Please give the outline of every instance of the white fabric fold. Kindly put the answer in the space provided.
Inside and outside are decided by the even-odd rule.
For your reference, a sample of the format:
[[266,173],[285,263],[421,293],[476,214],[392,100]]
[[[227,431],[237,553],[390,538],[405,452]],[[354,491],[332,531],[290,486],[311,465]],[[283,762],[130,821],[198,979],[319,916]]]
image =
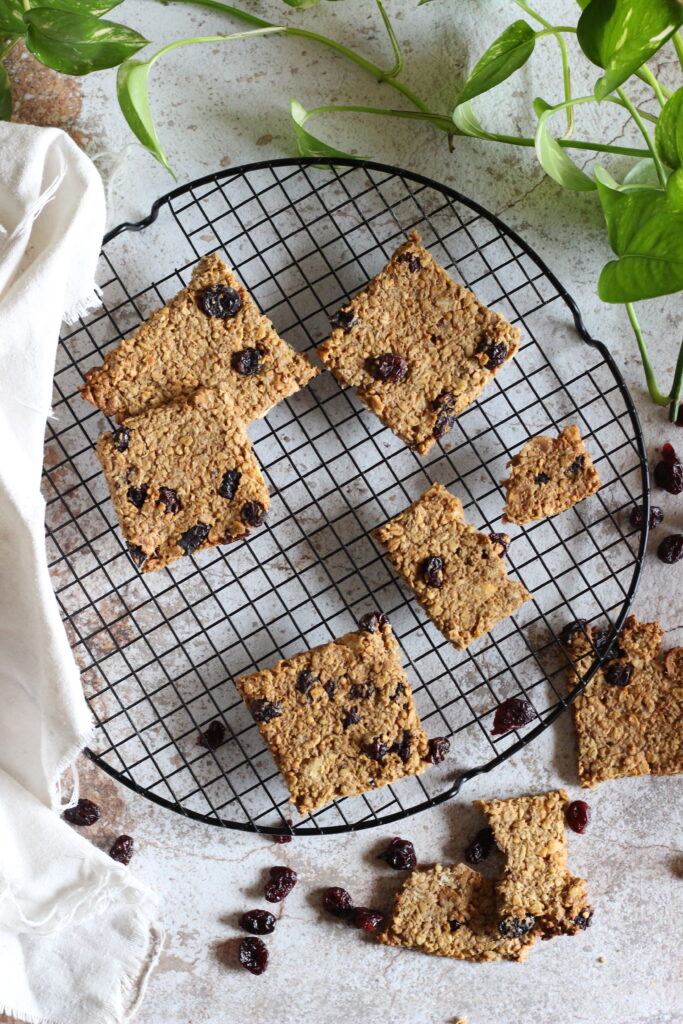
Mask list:
[[60,130],[0,123],[0,1009],[27,1021],[48,1024],[121,1024],[135,1011],[160,946],[152,896],[131,874],[59,819],[60,778],[91,734],[91,720],[49,578],[44,541],[44,503],[40,491],[44,427],[50,408],[57,339],[61,320],[71,322],[98,301],[94,277],[106,209],[101,179],[87,156]]

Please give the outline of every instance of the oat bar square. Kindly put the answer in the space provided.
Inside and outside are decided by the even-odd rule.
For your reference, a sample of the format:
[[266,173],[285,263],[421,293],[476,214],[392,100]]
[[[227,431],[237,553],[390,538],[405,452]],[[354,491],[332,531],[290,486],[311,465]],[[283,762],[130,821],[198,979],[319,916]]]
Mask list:
[[601,485],[600,476],[582,439],[579,428],[575,425],[566,426],[557,438],[539,436],[529,440],[507,465],[510,470],[509,478],[501,481],[507,492],[503,521],[522,525],[564,511],[597,492]]
[[220,390],[234,407],[234,413],[247,423],[265,414],[272,406],[301,388],[318,372],[305,355],[298,353],[279,337],[269,319],[261,312],[245,287],[216,255],[212,254],[201,259],[193,271],[190,285],[179,292],[169,303],[152,313],[133,334],[106,355],[102,366],[90,369],[80,390],[83,397],[120,423],[128,416],[136,415],[194,391],[199,385]]
[[508,579],[505,561],[496,540],[479,532],[466,522],[461,502],[440,484],[434,484],[420,499],[385,525],[373,531],[373,537],[386,548],[388,556],[394,567],[412,589],[417,599],[441,631],[459,651],[465,649],[471,642],[518,609],[531,595],[521,583]]
[[429,746],[414,705],[411,687],[401,665],[399,649],[389,624],[377,624],[370,630],[363,629],[280,662],[272,668],[236,679],[235,685],[249,708],[289,789],[291,801],[303,816],[338,798],[360,794],[424,770]]
[[117,430],[101,435],[95,449],[101,463],[122,530],[135,564],[144,572],[162,567],[187,554],[242,538],[262,523],[269,505],[269,493],[244,428],[218,394],[208,389],[199,389],[193,395],[125,420]]
[[456,417],[472,403],[495,375],[518,352],[521,332],[497,313],[487,308],[466,288],[453,280],[420,243],[419,235],[415,232],[395,251],[386,267],[340,311],[331,317],[332,335],[317,348],[321,359],[342,387],[356,386],[359,399],[414,450],[424,455],[452,426]]

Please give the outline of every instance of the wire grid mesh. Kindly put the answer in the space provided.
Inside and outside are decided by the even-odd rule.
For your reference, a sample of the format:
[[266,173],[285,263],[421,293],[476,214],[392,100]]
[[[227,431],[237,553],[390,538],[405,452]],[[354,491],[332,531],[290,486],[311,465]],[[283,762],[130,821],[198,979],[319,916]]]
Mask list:
[[[563,658],[556,638],[565,622],[578,618],[620,627],[635,589],[646,535],[627,524],[631,505],[649,500],[642,438],[630,398],[605,348],[589,344],[577,311],[554,277],[520,239],[479,206],[426,179],[377,164],[287,160],[225,171],[177,190],[157,203],[147,221],[118,228],[105,243],[100,276],[105,304],[62,337],[55,376],[54,417],[49,423],[45,467],[49,559],[54,585],[98,728],[91,756],[118,780],[185,815],[229,827],[279,832],[292,815],[284,784],[231,680],[353,629],[360,616],[378,606],[390,616],[427,733],[451,736],[451,753],[444,765],[362,796],[336,801],[292,827],[298,833],[345,831],[403,817],[451,795],[465,778],[494,766],[542,731],[566,704]],[[109,423],[76,394],[84,372],[156,307],[187,283],[197,257],[214,251],[230,262],[280,332],[299,350],[311,349],[329,332],[327,318],[371,277],[414,228],[441,264],[524,331],[521,351],[426,458],[412,452],[326,372],[248,429],[273,496],[267,525],[245,543],[205,551],[158,572],[141,576],[129,560],[92,446]],[[559,516],[516,530],[508,552],[511,576],[521,578],[535,598],[461,653],[454,651],[392,572],[368,534],[439,480],[462,498],[467,519],[480,529],[499,531],[503,500],[499,482],[509,456],[532,434],[557,431],[569,421],[579,424],[604,482],[598,494]],[[538,716],[526,729],[494,737],[491,730],[494,707],[513,694],[530,699]],[[196,745],[198,733],[217,718],[226,726],[226,742],[213,752]]]

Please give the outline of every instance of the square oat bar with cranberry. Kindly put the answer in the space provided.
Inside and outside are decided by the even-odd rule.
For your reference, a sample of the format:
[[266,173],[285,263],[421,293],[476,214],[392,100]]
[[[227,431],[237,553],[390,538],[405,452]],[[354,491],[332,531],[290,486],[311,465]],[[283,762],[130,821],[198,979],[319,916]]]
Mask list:
[[289,788],[291,801],[303,816],[338,798],[361,794],[424,770],[430,748],[416,712],[411,687],[401,665],[399,647],[384,616],[369,617],[368,627],[279,662],[272,668],[239,678],[235,682]]
[[476,399],[499,370],[514,357],[520,345],[520,331],[499,314],[485,307],[467,288],[453,280],[420,243],[418,232],[413,232],[407,241],[395,251],[386,267],[358,294],[330,319],[334,331],[318,348],[318,354],[342,387],[356,386],[359,399],[380,418],[383,423],[420,454],[426,454],[435,442],[451,429],[456,417]]

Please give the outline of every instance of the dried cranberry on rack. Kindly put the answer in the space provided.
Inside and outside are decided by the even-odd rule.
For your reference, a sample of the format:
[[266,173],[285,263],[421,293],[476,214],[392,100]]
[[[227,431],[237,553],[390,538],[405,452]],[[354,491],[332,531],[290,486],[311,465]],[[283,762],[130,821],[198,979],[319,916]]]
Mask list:
[[416,866],[417,862],[416,854],[412,842],[396,837],[391,841],[389,845],[379,857],[395,870],[411,870]]
[[238,292],[226,285],[219,284],[203,290],[199,295],[199,303],[202,310],[209,316],[224,319],[234,317],[242,306],[241,298]]
[[508,536],[506,534],[493,532],[488,535],[490,540],[496,547],[500,547],[501,549],[498,553],[501,558],[505,556],[509,542]]
[[376,694],[376,688],[372,683],[368,682],[362,684],[358,683],[351,686],[349,692],[349,697],[356,699],[367,700]]
[[456,399],[452,392],[444,390],[432,401],[432,407],[436,410],[437,414],[433,430],[433,437],[438,440],[452,429],[455,419],[455,409]]
[[251,973],[255,975],[260,975],[264,973],[267,968],[268,962],[268,951],[263,941],[259,938],[247,938],[241,940],[239,946],[239,961],[242,966]]
[[[273,835],[272,837],[273,841],[277,844],[285,844],[291,842],[293,838],[293,834],[283,834],[281,835]],[[291,828],[292,824],[293,824],[292,819],[286,818],[283,823],[287,826]]]
[[481,829],[467,847],[465,851],[465,858],[467,862],[473,865],[481,864],[490,854],[495,844],[493,829],[489,826]]
[[309,669],[300,671],[296,678],[295,688],[296,690],[303,695],[307,695],[315,683],[320,682],[319,677],[313,675],[313,672]]
[[679,534],[671,534],[664,539],[659,545],[657,549],[657,555],[660,560],[667,564],[672,564],[683,558],[683,535]]
[[119,427],[112,432],[112,442],[113,446],[116,451],[123,452],[127,450],[130,441],[131,429],[126,427]]
[[270,934],[274,931],[276,920],[273,914],[268,911],[260,909],[255,909],[242,914],[240,918],[240,926],[251,934],[256,935]]
[[[630,513],[629,520],[632,526],[641,529],[644,523],[645,513],[645,506],[635,506]],[[650,530],[654,529],[663,522],[664,516],[662,509],[657,506],[651,506],[648,518],[648,526]]]
[[412,747],[412,735],[410,731],[404,729],[403,731],[401,740],[394,743],[391,748],[391,752],[397,753],[404,764],[408,761],[411,755]]
[[282,704],[280,701],[272,702],[265,699],[255,699],[250,701],[249,705],[249,709],[255,721],[260,722],[268,722],[275,718],[280,716],[282,712]]
[[499,705],[495,712],[491,735],[499,735],[507,732],[512,729],[516,729],[530,723],[536,715],[535,709],[531,703],[524,698],[511,697]]
[[565,470],[565,475],[570,476],[576,476],[584,466],[585,456],[580,454]]
[[622,664],[618,660],[604,668],[604,674],[605,680],[608,684],[620,687],[624,687],[629,684],[635,667],[630,663]]
[[442,763],[445,759],[450,749],[450,742],[448,738],[444,737],[432,737],[428,743],[428,752],[425,758],[426,761],[434,765]]
[[359,621],[359,629],[369,632],[374,632],[380,627],[388,624],[390,622],[384,613],[377,611],[365,614]]
[[146,499],[148,490],[147,484],[143,483],[139,488],[131,486],[127,491],[127,498],[138,510],[142,509]]
[[349,726],[357,724],[361,721],[361,717],[355,704],[349,708],[343,711],[341,719],[342,727],[345,731]]
[[322,896],[324,908],[330,913],[340,918],[347,918],[354,907],[351,897],[347,890],[337,886],[333,886],[325,889]]
[[212,751],[216,750],[225,740],[225,726],[220,720],[213,720],[204,731],[200,732],[197,738],[196,744]]
[[156,505],[164,505],[164,514],[170,513],[175,514],[182,509],[182,505],[178,493],[174,489],[166,487],[159,487],[159,496]]
[[565,813],[567,824],[573,831],[579,834],[583,834],[586,830],[591,818],[591,809],[585,801],[577,800],[570,803],[567,807]]
[[210,531],[210,525],[201,522],[197,522],[179,537],[177,543],[183,550],[185,555],[190,555],[197,550],[207,537]]
[[585,637],[587,634],[587,620],[583,619],[579,619],[569,623],[564,626],[560,634],[560,639],[562,643],[566,644],[570,642],[576,633],[580,633]]
[[128,552],[134,564],[137,568],[142,569],[149,556],[143,550],[140,546],[131,543],[128,547]]
[[228,500],[232,500],[235,496],[241,477],[241,472],[235,469],[229,469],[224,474],[220,485],[218,489],[218,494],[222,497]]
[[535,483],[539,485],[545,484],[549,482],[550,478],[547,474],[542,472],[537,474],[534,480]]
[[79,826],[91,826],[99,819],[101,812],[101,808],[93,802],[84,798],[80,798],[75,806],[66,809],[63,813],[63,818],[71,824]]
[[362,750],[370,759],[380,762],[385,758],[388,752],[388,748],[386,744],[379,740],[374,740],[374,741],[367,743],[362,746]]
[[411,252],[408,251],[403,253],[397,258],[397,262],[402,263],[407,263],[409,271],[413,273],[421,269],[421,262],[420,257]]
[[266,514],[266,510],[263,504],[255,500],[251,500],[244,503],[241,510],[242,517],[249,526],[256,527],[260,526],[264,521]]
[[266,886],[264,891],[265,899],[269,902],[273,903],[280,902],[287,897],[297,883],[298,877],[296,872],[290,868],[283,866],[275,866],[270,869],[270,879]]
[[654,475],[655,481],[659,487],[665,490],[669,493],[677,495],[683,491],[683,466],[671,444],[666,443],[661,448],[662,460],[655,465]]
[[367,364],[368,371],[374,379],[384,382],[395,382],[402,381],[408,375],[409,365],[406,359],[395,353],[385,353],[378,356],[368,359]]
[[332,329],[341,329],[347,334],[357,322],[357,318],[352,310],[339,309],[337,312],[330,314],[328,318]]
[[116,861],[125,865],[128,865],[133,856],[134,848],[134,841],[132,837],[125,835],[120,835],[114,842],[110,850],[110,857]]
[[232,368],[241,375],[246,376],[250,376],[256,374],[261,368],[261,360],[264,354],[262,350],[253,347],[249,347],[233,353],[231,359]]
[[507,347],[504,343],[495,341],[485,336],[480,343],[476,352],[486,355],[487,360],[484,365],[486,369],[494,369],[500,367],[506,360],[508,353]]
[[432,555],[428,557],[423,561],[422,568],[422,574],[424,582],[428,586],[436,588],[442,588],[444,581],[443,573],[444,569],[444,562],[441,557]]

